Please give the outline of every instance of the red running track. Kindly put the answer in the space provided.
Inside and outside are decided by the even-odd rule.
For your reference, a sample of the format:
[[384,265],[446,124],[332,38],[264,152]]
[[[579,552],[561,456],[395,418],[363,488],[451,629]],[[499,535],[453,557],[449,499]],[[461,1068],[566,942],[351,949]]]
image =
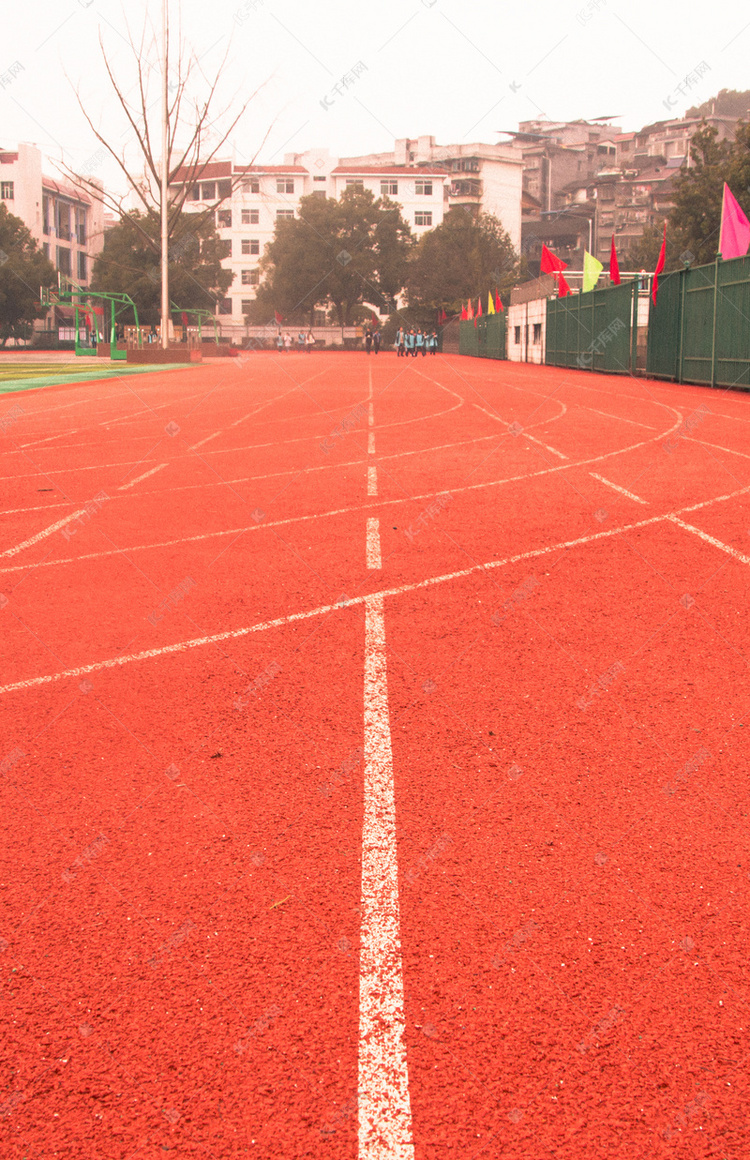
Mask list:
[[748,567],[750,563],[750,401],[735,393],[446,356],[405,361],[382,355],[254,355],[241,363],[15,394],[2,405],[1,617],[3,626],[0,945],[4,1038],[0,1120],[9,1158],[302,1157],[579,1159],[661,1157],[739,1159],[750,1154],[747,1083],[749,842]]

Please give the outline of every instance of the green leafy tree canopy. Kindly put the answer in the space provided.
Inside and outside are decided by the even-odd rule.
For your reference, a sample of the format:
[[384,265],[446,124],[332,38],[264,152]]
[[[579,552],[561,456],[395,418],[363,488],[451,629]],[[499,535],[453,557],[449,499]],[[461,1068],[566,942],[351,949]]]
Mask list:
[[[160,321],[160,227],[158,214],[138,213],[122,220],[105,234],[104,247],[95,262],[91,289],[129,294],[136,304],[141,322],[150,325]],[[224,296],[233,279],[233,273],[222,268],[223,247],[212,221],[201,215],[182,213],[171,240],[169,270],[170,298],[179,310],[203,309],[214,311],[218,300]]]
[[280,220],[260,264],[265,279],[251,308],[250,317],[264,322],[277,310],[289,322],[311,321],[315,307],[333,306],[340,325],[347,325],[362,314],[363,303],[378,306],[392,303],[405,283],[411,240],[410,230],[397,204],[360,187],[347,188],[338,200],[309,195],[301,199],[298,217]]
[[440,308],[450,314],[460,312],[462,301],[499,289],[501,297],[506,298],[519,277],[519,260],[509,236],[498,219],[488,214],[474,215],[461,207],[454,207],[448,211],[442,223],[420,239],[410,266],[407,286],[409,306],[420,310],[432,319]]
[[54,267],[39,249],[30,232],[19,218],[9,212],[4,204],[0,204],[0,346],[5,347],[8,339],[25,340],[31,339],[33,320],[44,317],[47,308],[40,305],[39,291],[41,286],[50,287],[57,285],[57,277]]

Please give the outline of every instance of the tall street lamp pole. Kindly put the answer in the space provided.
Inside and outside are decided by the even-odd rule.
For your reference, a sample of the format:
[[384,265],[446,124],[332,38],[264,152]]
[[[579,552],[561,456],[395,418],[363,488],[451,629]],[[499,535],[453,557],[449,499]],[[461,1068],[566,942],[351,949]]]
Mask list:
[[169,293],[168,260],[168,155],[169,147],[168,124],[168,0],[162,0],[162,141],[160,214],[161,236],[161,347],[166,350],[169,344]]

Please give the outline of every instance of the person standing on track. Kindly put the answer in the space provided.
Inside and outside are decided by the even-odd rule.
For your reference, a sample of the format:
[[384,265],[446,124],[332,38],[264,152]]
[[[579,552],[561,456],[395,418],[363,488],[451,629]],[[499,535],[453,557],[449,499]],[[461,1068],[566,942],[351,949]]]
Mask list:
[[297,337],[297,347],[299,352],[303,351],[305,347],[306,338],[304,332],[300,331]]
[[397,330],[395,343],[396,347],[397,357],[401,357],[405,356],[405,332],[402,326]]
[[291,333],[287,332],[284,336],[284,348],[286,352],[291,351],[293,342]]
[[429,348],[432,355],[436,355],[438,348],[438,337],[437,333],[433,331],[429,337]]
[[284,348],[284,341],[283,336],[280,330],[277,335],[276,342],[277,349],[280,354]]
[[368,355],[371,353],[372,341],[372,333],[369,327],[368,327],[365,333],[365,344],[366,352]]
[[425,353],[425,337],[420,328],[417,332],[416,337],[416,342],[415,357],[420,352],[424,357]]
[[405,337],[406,354],[416,356],[416,335],[413,326]]
[[373,341],[374,353],[377,355],[379,352],[381,344],[381,335],[379,329],[376,329],[373,335]]
[[309,330],[307,334],[306,341],[306,345],[307,353],[310,353],[314,347],[316,341],[314,336],[312,330]]

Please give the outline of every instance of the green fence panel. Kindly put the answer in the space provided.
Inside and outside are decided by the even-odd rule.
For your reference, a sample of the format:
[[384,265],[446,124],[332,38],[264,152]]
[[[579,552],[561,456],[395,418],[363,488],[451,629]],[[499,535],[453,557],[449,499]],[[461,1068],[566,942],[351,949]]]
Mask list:
[[681,307],[684,271],[660,276],[656,304],[651,298],[649,305],[649,321],[647,341],[647,373],[656,377],[675,379],[679,376],[680,339],[682,315]]
[[631,333],[635,282],[626,283],[581,294],[570,295],[560,299],[548,298],[546,306],[546,363],[550,365],[619,373],[629,373],[631,368]]
[[498,314],[484,316],[476,320],[465,320],[460,322],[459,353],[465,355],[506,360],[506,325],[504,312]]

